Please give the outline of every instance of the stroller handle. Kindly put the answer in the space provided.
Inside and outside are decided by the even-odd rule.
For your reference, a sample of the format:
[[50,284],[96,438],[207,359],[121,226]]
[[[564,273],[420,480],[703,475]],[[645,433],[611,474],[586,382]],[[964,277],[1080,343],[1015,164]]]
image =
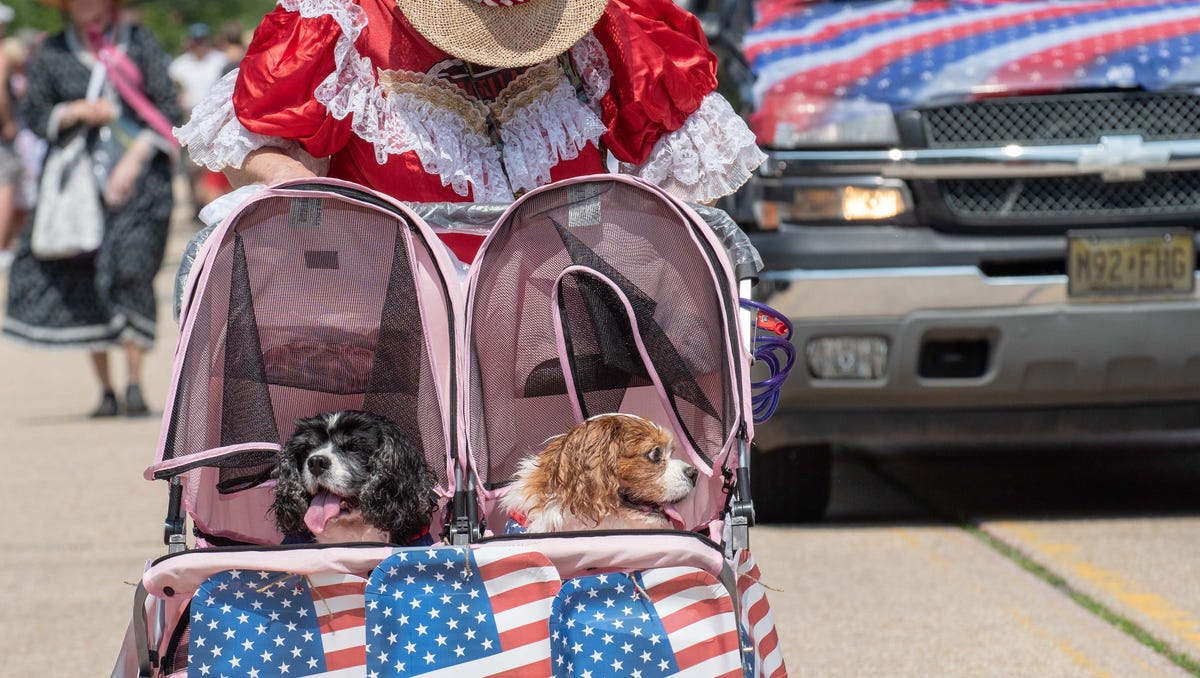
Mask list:
[[[510,204],[504,203],[465,203],[433,202],[405,204],[434,229],[442,231],[460,231],[470,233],[484,233],[494,225]],[[725,248],[736,278],[740,281],[756,281],[764,265],[758,252],[748,236],[729,214],[719,208],[689,203],[690,207],[708,224]],[[202,247],[217,225],[211,225],[197,232],[186,245],[175,277],[173,293],[173,318],[179,321],[189,274]]]

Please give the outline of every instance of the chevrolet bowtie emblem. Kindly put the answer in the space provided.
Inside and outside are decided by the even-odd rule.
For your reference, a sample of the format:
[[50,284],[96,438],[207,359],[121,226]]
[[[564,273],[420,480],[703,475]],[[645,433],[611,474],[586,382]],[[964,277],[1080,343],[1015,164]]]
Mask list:
[[1098,145],[1082,150],[1076,163],[1079,170],[1084,173],[1099,173],[1103,181],[1110,182],[1138,181],[1143,180],[1147,171],[1166,168],[1171,156],[1169,148],[1165,145],[1148,146],[1141,135],[1102,136]]

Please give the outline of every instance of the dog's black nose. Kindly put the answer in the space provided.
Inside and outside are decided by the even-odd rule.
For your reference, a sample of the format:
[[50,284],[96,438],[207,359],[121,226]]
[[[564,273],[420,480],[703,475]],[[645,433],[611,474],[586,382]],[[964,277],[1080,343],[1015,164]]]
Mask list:
[[309,470],[314,476],[319,476],[330,468],[330,460],[324,456],[316,456],[308,458],[306,463]]
[[693,466],[688,466],[685,471],[685,475],[686,475],[688,479],[694,482],[698,476],[698,469]]

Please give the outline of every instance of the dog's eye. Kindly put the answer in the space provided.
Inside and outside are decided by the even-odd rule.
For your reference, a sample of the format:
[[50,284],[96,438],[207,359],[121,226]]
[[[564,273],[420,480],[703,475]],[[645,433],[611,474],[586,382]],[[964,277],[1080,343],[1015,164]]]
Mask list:
[[651,463],[660,463],[663,459],[663,453],[660,447],[655,447],[646,453],[645,456]]

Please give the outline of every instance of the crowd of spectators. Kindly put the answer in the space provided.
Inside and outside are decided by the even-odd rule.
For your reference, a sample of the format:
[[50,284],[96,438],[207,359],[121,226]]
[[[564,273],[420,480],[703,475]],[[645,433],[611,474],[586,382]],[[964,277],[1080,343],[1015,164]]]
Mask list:
[[[5,86],[0,88],[0,272],[7,270],[13,259],[13,249],[37,199],[37,183],[47,146],[45,142],[22,123],[20,107],[26,85],[25,73],[45,36],[43,32],[27,27],[11,34],[8,28],[15,18],[13,8],[0,3],[0,80]],[[186,118],[215,82],[237,65],[246,48],[246,29],[238,20],[229,20],[214,28],[204,23],[192,23],[186,27],[183,42],[174,53],[168,72],[179,93],[179,105]],[[223,174],[192,164],[185,154],[178,164],[177,171],[187,178],[187,196],[196,211],[229,190],[229,183]],[[122,16],[124,22],[137,23],[141,18],[135,7],[125,7]]]

